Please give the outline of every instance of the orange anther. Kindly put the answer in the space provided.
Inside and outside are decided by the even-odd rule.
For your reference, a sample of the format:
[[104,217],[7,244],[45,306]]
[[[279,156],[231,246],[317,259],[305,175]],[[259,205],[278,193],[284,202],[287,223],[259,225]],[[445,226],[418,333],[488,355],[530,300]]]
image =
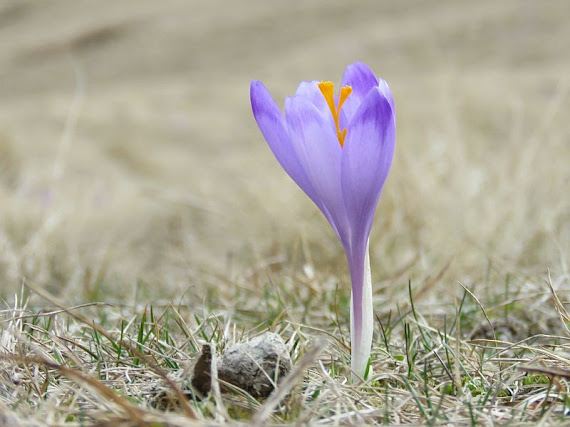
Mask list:
[[347,129],[341,130],[339,120],[340,111],[344,102],[352,92],[352,88],[348,86],[341,88],[339,98],[338,107],[335,106],[334,95],[334,84],[331,82],[323,82],[318,83],[318,86],[326,101],[332,114],[335,124],[338,139],[341,146],[343,146],[347,131]]

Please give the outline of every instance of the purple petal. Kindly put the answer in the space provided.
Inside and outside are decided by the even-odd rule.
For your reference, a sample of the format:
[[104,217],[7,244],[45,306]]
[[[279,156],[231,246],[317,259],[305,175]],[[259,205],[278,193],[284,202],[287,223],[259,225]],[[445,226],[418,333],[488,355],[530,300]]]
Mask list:
[[342,79],[341,87],[348,86],[352,86],[352,93],[345,102],[342,108],[349,122],[352,119],[358,108],[370,90],[379,85],[378,84],[378,78],[366,64],[359,62],[357,62],[347,66]]
[[315,81],[309,82],[301,82],[297,89],[295,95],[304,97],[308,99],[319,111],[325,120],[332,129],[336,129],[333,116],[329,107],[323,95],[318,86],[319,82]]
[[395,139],[395,122],[392,108],[389,101],[384,95],[381,88],[376,88],[367,95],[355,114],[347,133],[347,139],[344,145],[341,166],[341,172],[342,192],[348,220],[351,225],[351,246],[356,263],[360,263],[363,252],[368,238],[376,207],[393,158]]
[[285,120],[281,111],[274,101],[267,89],[260,81],[252,81],[250,88],[250,96],[253,113],[259,127],[263,135],[274,155],[282,167],[301,189],[319,206],[321,202],[318,197],[314,188],[307,176],[306,172],[303,168],[292,145],[286,126]]
[[347,224],[346,215],[342,194],[340,179],[340,167],[342,151],[334,130],[316,107],[306,97],[296,96],[287,99],[285,104],[286,118],[290,137],[301,165],[316,192],[318,198],[322,203],[321,209],[335,230],[342,243],[346,241]]
[[318,110],[323,112],[328,111],[330,115],[330,111],[326,103],[326,101],[319,88],[318,87],[318,81],[311,81],[309,82],[301,82],[298,87],[296,91],[295,96],[301,96],[307,98],[312,104],[316,106]]
[[387,83],[384,79],[380,78],[379,77],[378,83],[378,87],[381,93],[385,96],[389,103],[391,107],[394,120],[396,120],[395,109],[394,100],[390,89]]

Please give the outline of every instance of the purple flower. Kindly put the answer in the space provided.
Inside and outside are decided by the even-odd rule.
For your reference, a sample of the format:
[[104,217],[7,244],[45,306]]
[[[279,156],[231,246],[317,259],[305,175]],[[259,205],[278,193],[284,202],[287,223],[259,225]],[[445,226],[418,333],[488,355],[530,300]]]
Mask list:
[[368,240],[377,204],[391,165],[395,142],[395,117],[394,102],[389,87],[383,79],[376,77],[369,67],[362,63],[354,63],[346,68],[342,81],[340,93],[335,97],[333,84],[329,82],[301,82],[294,97],[288,97],[285,102],[285,115],[281,111],[262,82],[252,81],[250,91],[253,114],[264,137],[281,166],[319,208],[332,226],[344,248],[349,265],[352,284],[351,325],[353,373],[363,378],[370,353],[372,334],[372,301],[368,253]]

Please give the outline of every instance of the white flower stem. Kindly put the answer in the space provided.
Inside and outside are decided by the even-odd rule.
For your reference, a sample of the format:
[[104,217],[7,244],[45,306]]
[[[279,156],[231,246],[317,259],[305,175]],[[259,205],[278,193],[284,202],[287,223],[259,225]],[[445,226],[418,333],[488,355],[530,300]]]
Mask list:
[[[364,379],[371,351],[373,332],[373,320],[372,288],[369,253],[369,242],[367,242],[364,264],[364,271],[362,295],[362,301],[354,301],[351,293],[351,304],[350,308],[351,316],[351,356],[352,382],[357,383]],[[354,319],[354,310],[355,304],[362,306],[362,326],[360,336],[356,336],[356,331]]]

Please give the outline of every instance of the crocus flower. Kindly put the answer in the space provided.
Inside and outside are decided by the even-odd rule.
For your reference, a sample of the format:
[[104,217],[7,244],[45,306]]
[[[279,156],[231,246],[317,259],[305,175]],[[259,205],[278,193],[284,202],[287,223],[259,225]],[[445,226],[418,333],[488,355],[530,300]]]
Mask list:
[[364,63],[354,63],[346,68],[339,93],[335,96],[333,82],[301,82],[294,96],[286,98],[284,115],[264,85],[258,81],[251,81],[250,93],[253,114],[264,137],[276,158],[286,172],[320,209],[331,225],[343,246],[348,261],[352,283],[351,306],[351,363],[353,380],[364,377],[370,355],[373,327],[372,294],[368,242],[376,207],[393,158],[396,122],[393,97],[386,81],[377,77]]

